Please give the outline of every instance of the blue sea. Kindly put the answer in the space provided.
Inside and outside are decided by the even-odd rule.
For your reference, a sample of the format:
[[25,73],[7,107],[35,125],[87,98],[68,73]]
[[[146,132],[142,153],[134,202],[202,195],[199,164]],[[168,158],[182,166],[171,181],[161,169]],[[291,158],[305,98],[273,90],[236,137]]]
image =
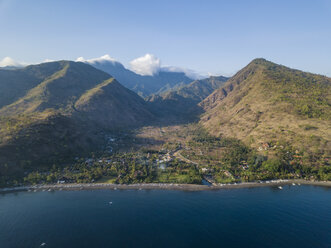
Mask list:
[[69,247],[200,247],[292,247],[308,248],[331,247],[331,188],[327,188],[311,186],[284,186],[283,190],[273,187],[266,187],[193,192],[169,190],[97,190],[41,192],[27,192],[0,194],[0,248]]

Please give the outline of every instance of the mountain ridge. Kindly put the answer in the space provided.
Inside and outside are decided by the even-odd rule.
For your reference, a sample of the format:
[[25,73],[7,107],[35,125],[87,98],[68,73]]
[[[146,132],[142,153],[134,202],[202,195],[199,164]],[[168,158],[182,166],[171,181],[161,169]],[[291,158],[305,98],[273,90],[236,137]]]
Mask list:
[[310,152],[315,151],[329,154],[331,142],[330,125],[331,107],[331,79],[324,76],[307,73],[270,62],[264,59],[255,59],[237,73],[221,88],[217,90],[199,104],[206,112],[202,117],[200,123],[215,135],[223,135],[240,139],[256,147],[265,142],[289,142],[294,146]]
[[211,77],[204,79],[194,81],[189,84],[173,89],[167,91],[159,94],[154,94],[144,99],[149,103],[152,112],[156,115],[160,112],[165,116],[173,118],[178,118],[189,119],[196,118],[198,114],[203,110],[197,104],[209,95],[215,90],[222,86],[229,79],[222,76],[216,77]]
[[[42,165],[56,163],[63,160],[58,154],[63,153],[63,157],[68,158],[81,152],[92,151],[100,148],[105,141],[104,133],[114,130],[135,127],[151,121],[155,117],[149,111],[143,99],[133,92],[119,84],[112,76],[89,65],[80,62],[64,61],[57,61],[29,67],[25,69],[15,71],[20,75],[28,73],[32,75],[24,90],[18,89],[22,97],[0,109],[0,167],[9,165],[14,169],[27,168],[33,163]],[[15,92],[19,84],[7,85],[8,73],[4,80],[0,75],[0,84],[4,83],[6,92]],[[14,70],[9,81],[15,81],[16,77]],[[24,78],[19,81],[24,83]]]
[[190,83],[194,80],[189,77],[183,72],[160,71],[154,75],[140,75],[126,68],[119,62],[111,60],[105,60],[99,61],[93,60],[91,61],[84,61],[84,63],[90,64],[96,68],[106,72],[115,77],[122,85],[135,92],[139,95],[143,97],[153,94],[158,94],[166,91],[172,88]]

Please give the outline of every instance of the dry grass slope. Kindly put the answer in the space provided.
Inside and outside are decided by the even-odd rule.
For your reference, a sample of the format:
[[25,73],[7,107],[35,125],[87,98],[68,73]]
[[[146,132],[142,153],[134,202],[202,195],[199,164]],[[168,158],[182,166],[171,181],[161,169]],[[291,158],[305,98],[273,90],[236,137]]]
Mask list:
[[288,142],[298,149],[315,153],[323,153],[330,157],[331,145],[331,79],[323,76],[303,72],[278,65],[262,59],[256,59],[230,79],[223,88],[217,90],[200,104],[206,111],[201,120],[201,124],[214,134],[237,138],[256,148],[262,143],[267,142],[271,143]]

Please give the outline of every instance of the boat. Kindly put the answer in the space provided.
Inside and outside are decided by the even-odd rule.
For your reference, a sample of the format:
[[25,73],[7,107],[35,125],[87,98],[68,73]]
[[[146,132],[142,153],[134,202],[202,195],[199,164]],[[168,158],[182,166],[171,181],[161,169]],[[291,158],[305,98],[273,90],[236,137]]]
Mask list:
[[112,205],[113,202],[112,203],[110,200],[109,205]]
[[293,183],[291,184],[294,186],[297,184]]
[[283,188],[282,186],[278,186],[278,187],[281,191]]
[[41,247],[46,246],[46,243],[43,243],[39,246]]

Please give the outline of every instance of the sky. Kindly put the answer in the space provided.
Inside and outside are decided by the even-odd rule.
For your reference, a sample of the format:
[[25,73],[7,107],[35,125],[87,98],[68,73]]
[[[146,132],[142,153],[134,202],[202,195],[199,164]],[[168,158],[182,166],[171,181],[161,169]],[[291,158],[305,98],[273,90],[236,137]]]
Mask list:
[[[305,71],[331,76],[331,0],[259,0],[161,0],[76,0],[0,0],[0,63],[5,64],[9,62],[39,63],[48,60],[58,60],[62,59],[75,60],[80,57],[87,59],[97,58],[106,54],[130,68],[141,71],[149,64],[153,66],[172,66],[190,69],[202,75],[231,75],[247,64],[253,59],[262,57],[274,62]],[[153,67],[146,70],[153,71]]]

